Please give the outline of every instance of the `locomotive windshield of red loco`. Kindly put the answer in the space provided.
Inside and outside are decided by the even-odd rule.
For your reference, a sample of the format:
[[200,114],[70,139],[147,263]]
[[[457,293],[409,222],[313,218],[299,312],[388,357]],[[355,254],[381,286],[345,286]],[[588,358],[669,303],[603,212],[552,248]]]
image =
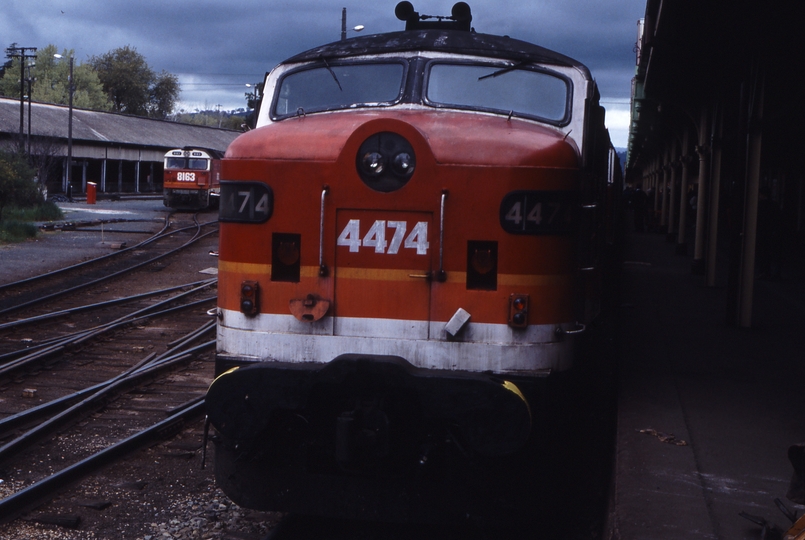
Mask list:
[[284,76],[280,84],[278,95],[274,110],[274,118],[280,118],[286,116],[329,110],[362,107],[390,105],[400,98],[406,68],[404,63],[398,61],[385,63],[349,63],[343,64],[329,63],[306,69],[296,70]]
[[165,169],[200,170],[208,170],[209,164],[209,160],[202,158],[169,157],[166,160]]
[[534,118],[558,125],[566,124],[569,118],[568,109],[571,84],[563,77],[541,71],[528,69],[516,69],[516,65],[506,67],[471,64],[434,63],[430,66],[426,96],[429,104],[435,106],[446,106],[503,113]]

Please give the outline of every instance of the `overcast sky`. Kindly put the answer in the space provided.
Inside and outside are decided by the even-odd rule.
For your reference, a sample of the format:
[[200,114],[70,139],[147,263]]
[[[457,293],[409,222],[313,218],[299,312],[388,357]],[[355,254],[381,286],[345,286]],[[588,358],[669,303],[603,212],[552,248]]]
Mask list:
[[[127,45],[135,48],[156,72],[165,70],[178,76],[182,90],[179,107],[188,110],[221,108],[227,110],[245,107],[246,84],[261,82],[266,72],[279,62],[305,49],[340,39],[342,8],[347,8],[347,27],[364,26],[363,34],[403,30],[404,24],[393,15],[397,0],[241,0],[237,2],[202,0],[4,0],[0,1],[0,46],[43,47],[53,43],[59,50],[74,49],[77,63]],[[631,79],[634,73],[637,20],[644,15],[646,0],[468,0],[473,12],[473,26],[478,32],[507,35],[558,51],[587,65],[599,84],[603,104],[607,109],[607,124],[616,147],[626,147]],[[455,0],[410,0],[420,14],[449,15]]]

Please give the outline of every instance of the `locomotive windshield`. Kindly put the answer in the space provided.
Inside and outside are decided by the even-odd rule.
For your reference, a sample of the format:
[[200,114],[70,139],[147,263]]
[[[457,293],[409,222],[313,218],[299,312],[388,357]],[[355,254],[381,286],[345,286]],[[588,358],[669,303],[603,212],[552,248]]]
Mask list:
[[503,68],[485,65],[434,63],[430,67],[427,83],[426,98],[429,104],[437,106],[446,106],[498,112],[536,118],[559,124],[567,120],[570,95],[570,85],[564,78],[541,71],[526,69],[517,69],[516,65]]
[[321,111],[359,107],[387,105],[399,99],[402,91],[405,67],[401,62],[373,63],[329,64],[325,61],[322,65],[289,73],[281,81],[274,112],[277,117]]
[[202,158],[169,157],[166,160],[165,169],[202,170],[207,170],[208,166],[209,160]]

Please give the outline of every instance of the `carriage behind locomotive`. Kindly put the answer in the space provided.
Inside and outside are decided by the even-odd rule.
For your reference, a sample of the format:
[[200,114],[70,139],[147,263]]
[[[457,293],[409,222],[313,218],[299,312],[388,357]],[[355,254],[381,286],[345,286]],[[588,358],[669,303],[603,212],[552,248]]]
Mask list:
[[620,180],[617,159],[608,137],[595,83],[586,67],[563,55],[512,38],[475,33],[467,4],[457,3],[451,17],[425,21],[404,1],[396,9],[407,31],[354,38],[313,49],[283,62],[268,75],[257,127],[232,143],[223,162],[221,187],[217,377],[207,396],[209,418],[217,433],[216,477],[226,493],[241,506],[304,513],[399,520],[468,514],[460,492],[482,491],[474,471],[499,488],[493,497],[512,495],[505,467],[543,465],[549,454],[535,455],[551,441],[550,416],[559,414],[587,326],[599,315],[614,231],[611,226]]

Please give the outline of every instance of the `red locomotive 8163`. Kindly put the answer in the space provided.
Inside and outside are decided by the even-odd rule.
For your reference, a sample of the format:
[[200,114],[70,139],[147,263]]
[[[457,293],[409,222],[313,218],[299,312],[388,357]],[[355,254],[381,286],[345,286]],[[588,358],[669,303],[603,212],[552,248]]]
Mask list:
[[209,419],[216,431],[216,480],[239,506],[309,514],[398,520],[479,517],[498,502],[520,497],[508,471],[546,465],[540,449],[550,442],[549,416],[575,363],[586,327],[600,311],[603,265],[607,245],[608,193],[619,179],[596,88],[588,69],[576,61],[530,43],[472,31],[469,5],[456,3],[451,17],[423,19],[407,1],[397,5],[397,16],[406,22],[406,31],[347,39],[310,50],[281,63],[267,76],[256,128],[231,143],[222,164],[220,221],[217,377],[207,396]]
[[205,209],[216,204],[220,191],[220,168],[222,153],[216,150],[187,147],[187,148],[169,150],[165,155],[163,182],[163,204],[167,207],[178,209]]

